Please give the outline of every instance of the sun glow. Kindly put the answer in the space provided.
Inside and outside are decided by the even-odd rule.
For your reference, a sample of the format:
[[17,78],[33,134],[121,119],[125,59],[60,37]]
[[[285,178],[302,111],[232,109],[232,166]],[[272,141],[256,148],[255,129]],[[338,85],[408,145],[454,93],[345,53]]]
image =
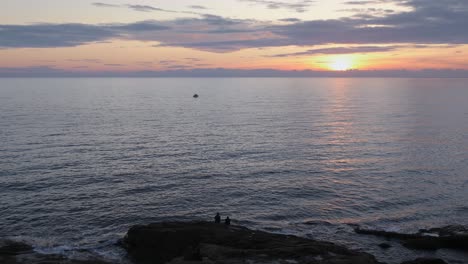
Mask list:
[[355,64],[353,58],[350,56],[338,56],[331,59],[328,66],[329,68],[330,69],[334,71],[345,71],[353,68],[354,64]]

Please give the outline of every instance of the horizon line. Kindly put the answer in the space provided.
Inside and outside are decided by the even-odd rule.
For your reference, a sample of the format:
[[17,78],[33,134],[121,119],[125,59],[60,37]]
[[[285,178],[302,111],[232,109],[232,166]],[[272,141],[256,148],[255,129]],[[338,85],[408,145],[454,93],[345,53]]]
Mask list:
[[404,69],[382,70],[364,70],[354,69],[342,71],[310,70],[289,70],[267,69],[240,69],[218,68],[187,69],[165,70],[157,70],[153,71],[149,70],[133,71],[98,71],[94,72],[86,71],[73,71],[54,68],[46,66],[40,66],[38,67],[8,68],[0,68],[0,78],[57,78],[61,77],[66,78],[76,78],[80,77],[85,78],[158,78],[468,78],[468,69],[426,69],[412,70]]

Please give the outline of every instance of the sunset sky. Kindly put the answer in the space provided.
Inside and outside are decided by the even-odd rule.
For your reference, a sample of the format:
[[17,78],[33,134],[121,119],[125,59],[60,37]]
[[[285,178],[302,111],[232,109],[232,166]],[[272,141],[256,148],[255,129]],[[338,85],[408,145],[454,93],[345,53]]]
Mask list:
[[0,5],[0,72],[32,72],[36,71],[67,72],[120,72],[161,71],[222,68],[247,70],[258,69],[329,71],[359,70],[364,71],[422,70],[426,69],[445,70],[468,70],[468,0],[302,0],[119,0],[1,0]]

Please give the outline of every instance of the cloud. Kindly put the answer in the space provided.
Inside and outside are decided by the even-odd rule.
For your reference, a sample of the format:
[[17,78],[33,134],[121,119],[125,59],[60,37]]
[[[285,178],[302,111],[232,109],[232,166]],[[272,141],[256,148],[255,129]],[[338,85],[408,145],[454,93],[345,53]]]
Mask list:
[[[124,7],[140,12],[152,12],[156,11],[160,12],[179,13],[178,11],[168,10],[148,5],[140,5],[132,4],[122,5],[110,4],[100,2],[96,2],[91,4],[97,7],[110,8],[124,8]],[[184,13],[188,13],[186,12],[181,12]]]
[[0,25],[0,48],[45,47],[68,47],[117,39],[158,42],[160,46],[174,46],[214,52],[228,52],[242,49],[287,46],[309,46],[331,44],[376,46],[382,44],[390,45],[405,44],[468,44],[468,35],[466,31],[468,24],[468,0],[446,0],[442,2],[433,0],[374,0],[380,2],[389,2],[408,7],[410,11],[403,11],[399,13],[390,13],[383,16],[355,16],[348,18],[303,21],[292,18],[281,20],[289,23],[281,23],[248,19],[233,19],[215,15],[203,14],[196,18],[182,18],[160,21],[153,20],[131,23],[90,25],[86,24],[42,24],[20,25]]
[[282,41],[278,39],[247,39],[243,40],[235,40],[213,41],[190,42],[182,43],[168,43],[164,45],[157,45],[160,46],[178,46],[195,49],[206,51],[219,52],[227,52],[249,48],[254,48],[280,46],[284,46],[289,44],[285,41]]
[[392,51],[402,47],[400,46],[358,46],[360,47],[338,47],[330,48],[310,49],[303,52],[289,53],[274,55],[269,57],[280,57],[301,56],[321,54],[341,54],[364,53],[368,53],[381,52]]
[[378,8],[352,8],[350,9],[343,9],[338,11],[342,11],[355,13],[354,17],[359,18],[367,18],[382,17],[392,13],[395,13],[395,10],[390,9]]
[[293,24],[276,26],[271,29],[273,33],[286,37],[294,41],[296,45],[309,45],[329,43],[335,43],[339,44],[350,43],[358,44],[375,43],[421,43],[426,44],[449,43],[457,44],[468,43],[468,34],[466,34],[466,28],[468,25],[468,2],[459,0],[449,0],[441,2],[432,0],[407,0],[406,4],[413,9],[410,11],[392,14],[382,17],[360,18],[347,18],[328,20],[305,21]]
[[294,18],[282,18],[284,19],[279,19],[279,21],[286,22],[300,22],[301,20],[302,19]]
[[346,5],[360,5],[360,6],[372,4],[380,4],[386,2],[392,2],[390,1],[373,0],[366,0],[362,1],[348,1],[343,3]]
[[167,69],[188,69],[192,68],[188,65],[180,64],[176,64],[172,65],[168,65],[164,67]]
[[0,25],[0,31],[2,36],[0,39],[0,47],[9,48],[21,48],[26,47],[35,48],[58,47],[69,47],[81,45],[92,42],[107,40],[118,36],[117,32],[111,30],[107,27],[98,25],[76,24],[34,24],[32,25]]
[[176,60],[160,60],[158,63],[162,65],[168,65],[176,63],[180,63]]
[[312,5],[315,1],[309,0],[297,1],[299,2],[293,3],[283,1],[263,0],[240,0],[238,1],[244,2],[248,2],[250,3],[264,6],[269,9],[286,9],[294,11],[300,13],[306,12],[308,7]]
[[157,11],[164,12],[177,13],[177,11],[167,10],[151,6],[147,5],[129,5],[131,4],[127,5],[130,9],[132,9],[136,11],[143,12],[148,12]]
[[102,61],[98,59],[68,59],[67,61],[73,62],[77,62],[92,63],[101,63]]
[[[172,28],[168,25],[157,21],[153,21],[149,20],[151,21],[144,21],[127,24],[115,24],[109,25],[108,24],[107,29],[116,33],[117,34],[122,35],[129,35],[133,34],[136,35],[141,33],[142,32],[159,32],[159,31],[171,29]],[[134,38],[137,39],[139,38]]]
[[110,4],[98,2],[93,3],[91,4],[98,7],[111,7],[109,8],[121,7],[120,5]]
[[0,77],[36,77],[43,76],[45,77],[50,76],[62,76],[68,73],[67,72],[67,71],[59,69],[54,68],[50,66],[36,66],[32,67],[17,68],[9,67],[0,67]]
[[142,22],[123,24],[104,24],[100,25],[78,24],[43,24],[21,25],[0,25],[0,31],[2,35],[0,39],[0,47],[7,48],[38,48],[61,47],[72,47],[86,44],[94,42],[100,42],[112,39],[139,39],[144,40],[144,34],[148,32],[154,33],[158,31],[168,30],[170,27],[155,21],[142,21]]
[[204,6],[198,5],[190,5],[189,8],[194,9],[201,10],[205,10],[208,9]]
[[36,60],[36,62],[45,63],[55,63],[58,61],[54,60]]
[[136,64],[143,65],[151,65],[155,63],[152,61],[139,61],[135,63],[138,63]]
[[183,59],[189,61],[194,62],[199,62],[203,60],[199,58],[195,58],[189,57],[187,58],[185,58]]

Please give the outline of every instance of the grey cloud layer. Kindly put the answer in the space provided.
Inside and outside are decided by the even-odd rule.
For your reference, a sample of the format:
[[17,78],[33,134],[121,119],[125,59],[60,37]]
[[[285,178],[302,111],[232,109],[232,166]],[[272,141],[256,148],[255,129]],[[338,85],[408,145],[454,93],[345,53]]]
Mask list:
[[253,4],[262,5],[269,9],[287,9],[301,13],[307,11],[307,8],[315,2],[316,1],[308,0],[304,0],[293,3],[281,1],[267,0],[240,0],[238,1],[244,2],[248,2]]
[[208,9],[204,6],[198,5],[190,5],[189,8],[194,9],[203,10]]
[[[217,52],[224,52],[242,49],[293,45],[308,46],[333,43],[338,44],[356,44],[360,45],[406,43],[433,44],[468,44],[468,1],[464,0],[392,0],[392,2],[412,8],[412,12],[392,13],[385,16],[359,16],[329,20],[302,21],[291,18],[287,19],[288,24],[281,24],[241,19],[231,19],[213,15],[203,15],[199,18],[187,18],[168,21],[147,21],[125,24],[101,24],[97,25],[73,24],[0,25],[0,47],[7,48],[34,47],[61,47],[76,46],[88,43],[113,39],[122,39],[160,42],[162,46],[177,46]],[[388,2],[391,0],[374,0],[371,2]]]
[[136,11],[145,12],[157,11],[168,12],[174,12],[176,11],[172,11],[159,8],[147,5],[128,5],[128,7]]
[[310,49],[306,51],[302,52],[291,53],[279,54],[271,57],[283,57],[298,56],[302,56],[320,54],[343,54],[360,53],[364,53],[383,52],[395,50],[401,47],[399,46],[390,46],[386,47],[378,46],[361,46],[357,47],[340,47],[328,48]]
[[148,5],[139,5],[133,4],[121,5],[111,4],[99,2],[96,2],[91,4],[97,7],[110,8],[121,8],[123,7],[131,9],[135,11],[144,12],[152,12],[156,11],[161,12],[175,13],[179,13],[178,11],[168,10]]
[[425,45],[417,44],[419,45],[412,44],[414,45],[401,45],[379,46],[360,46],[323,48],[310,49],[302,52],[288,53],[274,55],[268,57],[280,57],[303,56],[321,54],[349,54],[360,53],[362,54],[367,53],[374,53],[383,52],[394,51],[402,49],[415,49],[434,48],[434,47],[441,48],[453,48],[458,46],[456,45],[435,45],[437,46],[429,45]]
[[0,33],[2,36],[0,39],[0,47],[9,48],[16,48],[31,47],[35,48],[58,47],[68,47],[82,45],[91,42],[105,40],[118,36],[115,32],[109,30],[105,27],[96,25],[74,24],[35,24],[33,25],[0,25]]
[[98,7],[120,7],[120,5],[110,4],[98,2],[96,2],[94,3],[91,4]]

